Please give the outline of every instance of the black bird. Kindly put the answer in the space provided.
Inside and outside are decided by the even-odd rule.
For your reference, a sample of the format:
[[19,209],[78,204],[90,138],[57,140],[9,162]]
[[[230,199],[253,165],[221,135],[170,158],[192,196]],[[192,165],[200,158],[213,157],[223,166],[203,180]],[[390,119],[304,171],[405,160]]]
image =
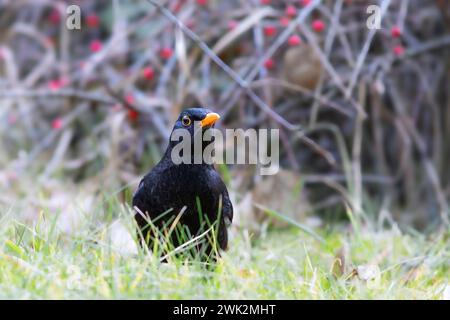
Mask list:
[[[192,247],[186,243],[194,238],[203,239],[203,243],[194,245],[190,252],[201,255],[201,259],[216,258],[219,249],[226,250],[228,241],[227,228],[231,223],[233,216],[233,209],[226,186],[212,164],[207,164],[202,160],[201,164],[191,164],[187,163],[175,164],[172,160],[171,154],[174,147],[181,142],[170,139],[169,144],[160,162],[148,173],[143,178],[133,196],[132,206],[136,208],[135,219],[139,228],[139,235],[141,235],[151,251],[154,247],[156,237],[167,236],[173,249],[181,246]],[[188,130],[193,145],[194,134],[210,129],[221,116],[204,108],[189,108],[181,112],[174,126],[171,137],[176,129]],[[196,131],[193,123],[200,124],[201,129]],[[202,142],[202,150],[211,142]],[[192,144],[191,159],[194,155],[194,148]],[[169,252],[161,252],[162,255]],[[176,229],[172,227],[178,225]]]

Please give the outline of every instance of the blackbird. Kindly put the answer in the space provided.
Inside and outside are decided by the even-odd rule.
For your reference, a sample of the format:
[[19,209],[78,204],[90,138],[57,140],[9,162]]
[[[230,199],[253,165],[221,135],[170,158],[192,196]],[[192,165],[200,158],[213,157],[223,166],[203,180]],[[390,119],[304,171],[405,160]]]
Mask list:
[[[172,158],[172,150],[181,140],[170,139],[168,146],[160,162],[148,173],[143,178],[133,196],[132,204],[136,211],[135,219],[139,228],[138,233],[143,238],[141,243],[147,244],[150,250],[156,249],[155,240],[162,237],[171,244],[171,251],[185,244],[186,247],[190,247],[190,252],[196,255],[200,254],[202,260],[220,255],[220,249],[226,250],[228,241],[227,228],[232,223],[233,209],[226,186],[212,164],[204,163],[203,158],[200,164],[188,163],[175,164]],[[175,129],[188,130],[193,145],[195,131],[194,122],[199,125],[202,133],[213,126],[220,117],[218,114],[203,108],[189,108],[181,112],[172,130],[171,138]],[[199,244],[190,245],[198,239],[204,240]],[[211,142],[202,142],[203,149]],[[191,158],[193,158],[194,148],[192,145]],[[160,254],[167,254],[169,250]]]

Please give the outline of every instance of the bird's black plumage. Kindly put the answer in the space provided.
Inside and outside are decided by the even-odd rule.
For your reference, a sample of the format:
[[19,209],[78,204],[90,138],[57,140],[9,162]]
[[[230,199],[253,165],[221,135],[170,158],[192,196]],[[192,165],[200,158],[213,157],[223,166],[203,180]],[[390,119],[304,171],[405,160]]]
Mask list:
[[[227,189],[220,176],[213,166],[205,163],[197,164],[176,164],[172,161],[171,154],[172,150],[178,142],[170,141],[164,156],[160,161],[141,181],[133,197],[133,207],[138,208],[135,218],[140,230],[140,234],[144,236],[151,250],[154,243],[155,229],[166,235],[179,214],[181,216],[177,224],[185,230],[189,237],[180,238],[179,232],[172,232],[169,238],[173,247],[178,247],[190,239],[203,233],[215,223],[214,231],[215,239],[205,236],[206,243],[194,247],[207,257],[219,249],[226,250],[228,241],[227,226],[231,223],[233,216],[233,209]],[[204,125],[203,130],[213,126],[219,115],[202,108],[192,108],[182,111],[173,128],[188,130],[192,137],[194,134],[194,121],[201,121]],[[152,222],[149,227],[149,220]]]

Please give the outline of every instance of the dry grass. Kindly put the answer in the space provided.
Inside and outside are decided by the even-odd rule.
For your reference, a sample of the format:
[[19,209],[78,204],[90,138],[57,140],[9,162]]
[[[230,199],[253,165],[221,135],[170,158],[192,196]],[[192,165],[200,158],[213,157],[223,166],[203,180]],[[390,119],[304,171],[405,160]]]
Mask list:
[[[19,175],[30,168],[45,180],[58,174],[79,182],[94,175],[120,186],[157,161],[174,118],[183,106],[202,105],[212,107],[224,116],[223,127],[281,127],[283,165],[313,178],[305,182],[313,204],[331,203],[332,208],[350,206],[356,212],[363,210],[367,201],[375,203],[375,209],[420,225],[439,217],[448,223],[449,178],[445,163],[449,153],[449,121],[448,72],[450,43],[448,5],[445,1],[427,2],[420,1],[382,2],[387,7],[379,32],[368,31],[365,24],[367,1],[314,1],[304,9],[297,5],[298,16],[291,19],[286,27],[281,24],[286,4],[274,2],[272,7],[235,1],[211,2],[205,7],[193,1],[162,1],[175,16],[170,20],[147,1],[96,1],[82,6],[82,30],[68,31],[64,23],[65,2],[25,1],[2,4],[0,19],[1,32],[0,95],[2,106],[0,128],[4,152],[0,159],[3,166],[2,175]],[[289,48],[288,39],[291,34],[300,35],[304,42],[296,48]],[[313,19],[320,19],[326,26],[323,32],[315,32],[311,27]],[[283,58],[289,50],[299,50],[293,62]],[[397,25],[402,32],[401,38],[392,37],[390,29]],[[92,52],[93,40],[103,44],[98,52]],[[150,66],[155,74],[146,79],[143,70]],[[398,57],[393,50],[400,45],[406,50]],[[273,37],[267,34],[267,27],[275,27],[277,31]],[[174,52],[168,59],[163,57],[164,48]],[[267,70],[266,59],[273,59],[275,63]],[[182,33],[174,22],[187,26]],[[292,132],[294,126],[301,126],[302,131]],[[93,15],[99,18],[99,25],[92,21]],[[286,70],[298,73],[286,76]]]

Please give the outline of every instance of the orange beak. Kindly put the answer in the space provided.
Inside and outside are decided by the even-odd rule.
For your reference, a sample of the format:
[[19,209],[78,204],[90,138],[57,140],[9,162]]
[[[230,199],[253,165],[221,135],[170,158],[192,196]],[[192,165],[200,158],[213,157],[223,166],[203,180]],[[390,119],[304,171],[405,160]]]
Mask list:
[[213,124],[220,118],[219,114],[212,112],[210,113],[208,113],[205,118],[201,121],[201,127],[211,126]]

